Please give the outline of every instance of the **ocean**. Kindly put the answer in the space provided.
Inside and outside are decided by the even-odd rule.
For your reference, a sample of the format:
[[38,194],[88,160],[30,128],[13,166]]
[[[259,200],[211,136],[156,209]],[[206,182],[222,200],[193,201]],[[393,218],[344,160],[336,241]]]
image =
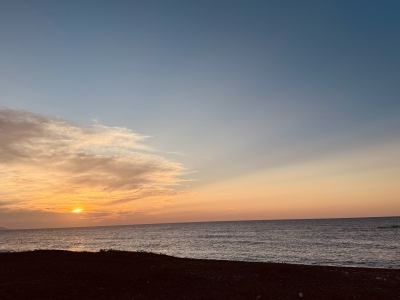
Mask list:
[[301,220],[245,221],[135,225],[98,227],[18,230],[0,231],[0,252],[13,251],[22,251],[38,249],[58,249],[76,251],[98,251],[102,249],[111,249],[133,251],[145,251],[181,257],[208,259],[248,261],[275,262],[315,265],[346,266],[400,269],[400,217],[377,218],[331,219]]

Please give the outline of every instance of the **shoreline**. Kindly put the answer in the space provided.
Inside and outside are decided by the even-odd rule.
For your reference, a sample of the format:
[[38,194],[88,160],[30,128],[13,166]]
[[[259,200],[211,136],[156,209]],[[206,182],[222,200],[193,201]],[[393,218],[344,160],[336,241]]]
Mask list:
[[271,261],[246,260],[224,259],[202,258],[190,257],[183,257],[166,254],[157,252],[153,252],[142,250],[136,250],[132,251],[115,249],[111,248],[112,249],[100,249],[99,251],[85,250],[80,251],[61,249],[42,249],[22,250],[18,251],[10,250],[0,250],[0,255],[4,253],[26,253],[38,251],[56,251],[78,253],[87,253],[110,252],[117,252],[140,253],[147,253],[156,255],[172,257],[176,258],[189,259],[209,261],[229,261],[234,262],[253,263],[276,264],[294,265],[301,266],[329,267],[338,268],[354,268],[367,269],[390,270],[400,270],[400,268],[391,268],[370,266],[352,265],[348,265],[320,264],[314,263],[316,264],[299,263],[291,262],[275,261],[277,262]]
[[103,250],[99,252],[75,252],[59,250],[37,250],[26,252],[2,252],[0,256],[0,299],[7,299],[179,299],[400,299],[400,269],[391,269],[303,265],[279,263],[251,262],[181,258],[145,252],[131,252],[111,250]]

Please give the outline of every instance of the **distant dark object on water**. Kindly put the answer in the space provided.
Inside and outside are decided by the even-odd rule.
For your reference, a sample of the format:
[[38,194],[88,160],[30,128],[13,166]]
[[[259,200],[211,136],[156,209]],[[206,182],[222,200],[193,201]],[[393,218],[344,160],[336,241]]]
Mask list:
[[379,229],[399,229],[400,227],[400,225],[392,225],[390,226],[386,226],[376,227]]

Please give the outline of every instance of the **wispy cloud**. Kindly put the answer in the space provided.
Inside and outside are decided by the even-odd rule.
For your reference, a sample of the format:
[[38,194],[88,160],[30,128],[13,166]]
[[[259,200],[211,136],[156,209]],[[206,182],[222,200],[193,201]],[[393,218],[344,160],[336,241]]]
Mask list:
[[136,134],[129,129],[118,127],[109,127],[98,124],[87,126],[77,125],[59,118],[44,116],[18,110],[0,109],[0,179],[2,183],[0,190],[0,206],[13,210],[24,209],[51,211],[67,211],[78,204],[94,210],[102,206],[125,205],[124,209],[119,206],[117,215],[124,215],[123,210],[130,211],[128,206],[133,200],[176,195],[173,186],[180,183],[179,176],[184,173],[183,165],[152,154],[152,149],[145,145],[147,137]]

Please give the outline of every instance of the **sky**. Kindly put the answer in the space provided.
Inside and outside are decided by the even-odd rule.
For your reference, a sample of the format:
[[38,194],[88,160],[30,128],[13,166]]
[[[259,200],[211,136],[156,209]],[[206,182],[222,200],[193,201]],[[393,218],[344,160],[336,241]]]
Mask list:
[[11,228],[71,227],[174,222],[400,216],[400,4],[398,0],[368,1],[285,1],[178,1],[2,0],[0,17],[0,226]]

